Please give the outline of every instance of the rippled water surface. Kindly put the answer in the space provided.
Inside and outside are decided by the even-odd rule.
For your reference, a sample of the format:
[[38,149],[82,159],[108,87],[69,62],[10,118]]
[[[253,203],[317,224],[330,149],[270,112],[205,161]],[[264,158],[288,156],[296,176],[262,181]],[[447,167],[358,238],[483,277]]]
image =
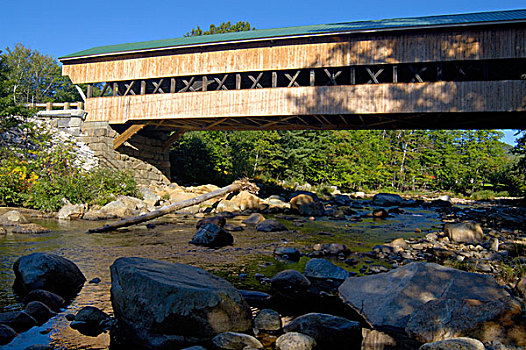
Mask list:
[[[53,230],[49,234],[29,235],[9,234],[0,238],[0,311],[20,310],[23,306],[18,303],[11,287],[14,280],[12,265],[18,257],[35,252],[47,252],[61,255],[76,263],[89,281],[97,276],[102,281],[98,284],[86,283],[79,295],[68,308],[42,326],[34,328],[17,336],[14,341],[0,349],[22,349],[33,344],[50,344],[56,349],[108,349],[110,340],[106,333],[95,338],[82,335],[69,327],[69,322],[64,318],[67,313],[75,313],[84,306],[93,305],[112,315],[109,290],[111,285],[109,267],[116,258],[124,256],[137,256],[189,264],[200,267],[226,278],[240,288],[265,290],[253,277],[256,272],[270,277],[278,271],[289,268],[302,269],[306,259],[302,259],[300,263],[292,264],[275,261],[271,255],[276,246],[292,246],[308,253],[313,243],[345,243],[352,251],[366,251],[376,244],[387,242],[399,237],[409,238],[421,236],[438,230],[442,225],[436,212],[417,208],[407,208],[405,212],[384,220],[364,219],[358,222],[326,220],[304,221],[302,227],[295,226],[291,220],[279,219],[292,231],[273,233],[262,233],[248,227],[242,232],[232,232],[236,243],[232,246],[214,250],[188,244],[195,231],[196,218],[179,215],[169,215],[153,221],[157,225],[152,230],[141,225],[106,234],[86,234],[87,229],[101,226],[105,222],[88,222],[84,221],[62,222],[51,219],[29,219]],[[228,223],[240,224],[246,215],[227,220]],[[370,212],[370,208],[363,208],[362,213]],[[246,278],[240,279],[239,274],[247,274]],[[7,210],[0,208],[0,215]],[[418,227],[422,232],[416,233]],[[340,265],[349,270],[348,266]]]

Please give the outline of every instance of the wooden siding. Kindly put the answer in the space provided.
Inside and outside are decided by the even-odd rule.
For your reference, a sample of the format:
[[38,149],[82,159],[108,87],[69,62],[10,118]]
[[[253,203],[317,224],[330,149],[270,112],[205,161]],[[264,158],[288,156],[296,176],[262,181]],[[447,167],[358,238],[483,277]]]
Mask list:
[[68,75],[75,84],[145,79],[165,77],[241,72],[330,67],[371,64],[490,59],[517,58],[526,57],[526,27],[522,26],[507,27],[495,26],[477,30],[439,31],[414,31],[388,35],[366,34],[351,36],[343,42],[310,43],[289,45],[270,46],[255,48],[244,48],[148,57],[139,57],[127,59],[110,58],[105,61],[76,64],[64,63],[63,74]]
[[301,115],[418,113],[465,112],[493,112],[526,111],[526,81],[485,81],[483,82],[452,82],[393,84],[380,84],[345,86],[308,87],[218,91],[194,93],[183,93],[91,98],[86,101],[86,108],[89,112],[87,121],[108,121],[112,123],[124,123],[128,121],[192,118],[284,116]]

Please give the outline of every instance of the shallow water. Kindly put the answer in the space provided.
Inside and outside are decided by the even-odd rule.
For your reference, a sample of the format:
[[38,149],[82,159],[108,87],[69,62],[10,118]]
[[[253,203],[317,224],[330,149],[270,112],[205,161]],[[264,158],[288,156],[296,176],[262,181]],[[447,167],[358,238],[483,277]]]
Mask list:
[[[260,290],[267,288],[256,281],[254,274],[259,273],[269,277],[282,270],[292,268],[301,270],[308,259],[304,258],[298,263],[277,262],[271,254],[276,246],[293,246],[308,254],[313,243],[344,243],[353,251],[368,251],[376,244],[387,242],[399,237],[409,238],[422,236],[430,232],[437,232],[443,226],[436,212],[419,208],[406,208],[405,212],[384,220],[367,218],[357,222],[328,220],[304,221],[302,227],[295,226],[292,221],[280,219],[291,231],[274,233],[260,233],[249,227],[240,232],[232,232],[236,243],[232,246],[216,249],[197,247],[188,243],[195,232],[195,224],[198,219],[181,215],[169,215],[154,221],[155,228],[149,229],[142,225],[120,230],[114,233],[98,234],[86,234],[87,229],[102,226],[105,222],[88,222],[84,221],[62,222],[50,219],[30,220],[52,229],[51,233],[40,235],[28,235],[10,234],[0,238],[0,312],[22,309],[11,289],[14,279],[12,265],[18,257],[35,252],[47,252],[61,255],[76,263],[89,281],[98,276],[102,281],[97,284],[86,283],[77,297],[68,308],[42,326],[34,328],[17,336],[14,341],[0,349],[22,349],[33,344],[50,344],[55,349],[109,349],[109,337],[106,333],[96,337],[84,336],[69,327],[69,322],[64,318],[67,313],[75,313],[84,306],[91,305],[99,308],[111,315],[109,267],[116,258],[124,256],[137,256],[189,264],[200,267],[217,274],[235,284],[238,288]],[[238,225],[248,216],[240,216],[226,221]],[[364,207],[362,213],[371,212],[370,208]],[[350,267],[337,262],[341,266],[350,271]],[[0,208],[0,215],[7,210]],[[360,263],[353,269],[360,269]],[[416,233],[418,227],[422,232]]]

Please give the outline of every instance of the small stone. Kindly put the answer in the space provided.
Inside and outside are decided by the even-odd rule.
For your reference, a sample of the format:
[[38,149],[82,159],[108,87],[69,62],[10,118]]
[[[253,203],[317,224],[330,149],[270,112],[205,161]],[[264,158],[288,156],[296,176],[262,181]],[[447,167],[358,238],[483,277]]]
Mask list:
[[73,314],[66,314],[65,317],[68,321],[72,321],[75,320],[75,315]]
[[86,306],[79,311],[75,316],[75,319],[70,323],[71,328],[78,330],[82,334],[90,336],[97,336],[105,330],[106,322],[111,318],[105,313],[96,307],[90,306]]
[[269,309],[262,309],[256,316],[254,320],[254,328],[259,332],[275,332],[280,331],[282,327],[282,323],[281,318],[279,313],[273,310]]
[[499,250],[499,239],[497,238],[491,238],[489,244],[490,242],[490,250],[494,252],[498,252]]
[[304,273],[307,278],[331,279],[336,280],[340,280],[342,281],[349,277],[348,272],[344,270],[344,269],[333,264],[329,261],[325,259],[321,259],[312,259],[308,261],[305,267]]
[[459,338],[453,338],[445,340],[425,344],[420,347],[419,350],[485,350],[484,344],[478,340],[470,338],[461,337]]
[[63,298],[58,295],[48,291],[40,289],[36,289],[28,293],[23,300],[24,304],[27,304],[32,301],[39,301],[43,303],[49,307],[52,311],[58,312],[65,306],[65,302]]
[[277,339],[276,344],[276,350],[311,350],[316,347],[316,343],[315,339],[307,335],[301,333],[295,332],[289,332],[282,335]]
[[212,223],[208,223],[198,229],[198,230],[189,243],[196,245],[201,245],[209,247],[220,247],[233,244],[234,240],[233,236],[228,232],[219,226]]
[[443,229],[444,233],[451,241],[459,243],[477,243],[482,241],[483,237],[483,232],[480,224],[470,221],[464,221],[464,222],[453,224],[446,224]]
[[31,316],[24,312],[12,311],[13,312],[0,313],[0,323],[10,327],[18,332],[23,332],[28,330],[34,326],[36,326],[38,322]]
[[256,225],[261,222],[265,220],[265,218],[262,214],[258,213],[253,213],[246,219],[241,222],[248,225]]
[[15,225],[12,230],[13,233],[22,234],[41,234],[48,233],[51,231],[50,230],[38,224],[32,223],[28,223],[30,224],[25,224]]
[[373,211],[371,215],[372,216],[376,218],[385,218],[389,217],[389,212],[383,209],[377,209]]
[[273,254],[278,257],[288,260],[296,262],[300,260],[301,255],[299,250],[295,248],[289,247],[276,247],[274,250]]
[[217,215],[219,216],[214,216],[207,218],[202,219],[197,222],[196,227],[198,229],[202,227],[207,224],[211,223],[216,225],[220,227],[224,227],[226,223],[226,220],[224,216],[221,216]]
[[97,277],[98,278],[94,278],[88,282],[91,284],[97,284],[101,282],[101,279]]
[[309,280],[305,276],[299,272],[295,270],[285,270],[276,274],[271,280],[272,288],[284,292],[298,292],[307,290],[311,284]]
[[228,231],[235,232],[243,231],[244,229],[244,227],[239,225],[229,224],[225,224],[223,228]]
[[256,225],[256,229],[257,231],[268,232],[287,231],[287,230],[286,226],[279,222],[275,220],[271,219],[268,219],[261,222]]
[[231,350],[242,350],[246,348],[262,349],[263,345],[254,337],[246,334],[233,332],[227,332],[216,335],[212,340],[213,344],[220,349]]

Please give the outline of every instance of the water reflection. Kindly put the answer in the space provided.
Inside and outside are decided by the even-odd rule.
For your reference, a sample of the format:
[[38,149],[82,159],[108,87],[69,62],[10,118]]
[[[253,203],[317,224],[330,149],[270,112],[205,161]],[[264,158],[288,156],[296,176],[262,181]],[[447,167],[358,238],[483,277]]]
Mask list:
[[[301,269],[307,259],[302,259],[298,264],[276,263],[271,256],[275,247],[285,244],[307,250],[313,243],[328,243],[337,242],[346,244],[352,251],[369,251],[373,245],[401,237],[410,238],[436,230],[442,225],[436,212],[413,208],[404,213],[385,220],[364,219],[358,222],[322,220],[304,222],[302,227],[295,227],[291,221],[281,220],[292,231],[276,233],[258,233],[252,227],[240,232],[233,232],[236,245],[219,249],[209,249],[188,244],[194,233],[197,219],[176,215],[170,215],[157,220],[155,228],[149,229],[144,225],[121,230],[117,233],[95,234],[86,234],[87,229],[101,226],[104,222],[59,222],[55,220],[31,220],[51,229],[51,233],[40,235],[26,235],[10,234],[0,239],[0,312],[19,310],[24,306],[18,303],[11,287],[14,280],[12,265],[18,257],[35,252],[49,252],[63,256],[75,262],[89,281],[97,277],[102,281],[97,284],[86,284],[75,300],[61,313],[43,325],[21,334],[12,342],[0,349],[22,349],[33,344],[50,344],[56,349],[109,349],[109,337],[106,333],[94,338],[84,336],[69,327],[69,323],[65,318],[66,313],[75,313],[86,305],[94,306],[112,315],[110,299],[110,276],[109,267],[116,258],[123,256],[137,256],[195,265],[216,273],[228,279],[238,287],[249,289],[264,289],[254,277],[254,273],[262,273],[269,277],[281,270],[289,268]],[[227,221],[239,225],[247,216],[241,216]],[[239,279],[239,273],[248,274],[247,278]],[[423,232],[417,234],[417,227]]]

